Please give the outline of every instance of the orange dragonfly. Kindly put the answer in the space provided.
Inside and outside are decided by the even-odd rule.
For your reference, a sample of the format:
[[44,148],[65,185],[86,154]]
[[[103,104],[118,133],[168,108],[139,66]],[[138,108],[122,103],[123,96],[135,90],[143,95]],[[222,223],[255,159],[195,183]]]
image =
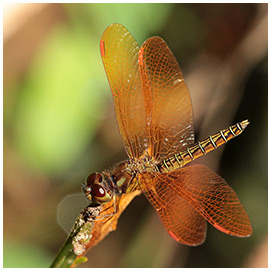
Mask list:
[[189,91],[184,81],[181,70],[174,56],[164,40],[159,37],[152,37],[146,40],[141,47],[122,24],[112,24],[103,33],[100,44],[101,55],[113,96],[116,116],[119,130],[128,158],[111,169],[100,173],[92,173],[87,177],[83,190],[86,196],[91,202],[102,206],[102,210],[96,220],[87,249],[98,243],[106,235],[112,230],[116,229],[117,221],[121,213],[135,196],[143,192],[157,212],[170,236],[182,244],[193,246],[202,244],[206,238],[207,221],[220,231],[233,236],[246,237],[251,235],[252,229],[249,218],[243,206],[235,193],[226,181],[206,166],[202,165],[185,166],[190,162],[215,149],[242,133],[250,122],[246,120],[231,126],[197,143],[194,142],[192,107]]

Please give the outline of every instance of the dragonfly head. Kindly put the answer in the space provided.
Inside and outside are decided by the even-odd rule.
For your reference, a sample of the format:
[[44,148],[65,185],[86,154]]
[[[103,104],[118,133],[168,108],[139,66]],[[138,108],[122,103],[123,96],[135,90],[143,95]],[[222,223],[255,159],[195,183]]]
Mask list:
[[92,174],[88,175],[82,188],[82,189],[86,196],[89,201],[100,204],[104,204],[108,202],[112,199],[112,189],[108,186],[108,182],[104,175],[99,173],[90,173]]

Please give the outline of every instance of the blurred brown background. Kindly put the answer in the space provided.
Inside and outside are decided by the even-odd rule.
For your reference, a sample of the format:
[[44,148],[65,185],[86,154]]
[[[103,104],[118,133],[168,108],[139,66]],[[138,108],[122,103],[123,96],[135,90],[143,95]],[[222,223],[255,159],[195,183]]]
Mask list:
[[237,238],[226,235],[209,226],[206,242],[199,247],[191,248],[178,244],[167,234],[154,210],[143,196],[136,197],[120,218],[117,231],[112,233],[88,253],[89,261],[80,267],[267,267],[267,52],[267,4],[5,4],[4,12],[4,191],[4,267],[48,267],[66,238],[56,219],[56,209],[58,204],[67,194],[80,193],[80,185],[89,172],[100,171],[126,158],[117,129],[113,111],[111,95],[99,53],[99,40],[105,28],[115,21],[126,26],[140,44],[149,36],[158,35],[164,38],[180,63],[187,84],[191,93],[194,111],[196,140],[202,139],[217,131],[242,120],[249,119],[251,123],[242,135],[218,150],[200,159],[197,163],[204,163],[224,177],[235,190],[250,216],[254,232],[250,238]]

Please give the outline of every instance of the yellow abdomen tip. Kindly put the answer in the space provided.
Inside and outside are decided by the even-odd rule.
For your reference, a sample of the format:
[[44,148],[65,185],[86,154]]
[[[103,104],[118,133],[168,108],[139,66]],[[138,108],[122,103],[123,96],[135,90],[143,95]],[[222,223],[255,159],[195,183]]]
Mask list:
[[240,124],[242,128],[243,129],[244,129],[248,126],[249,122],[248,120],[245,120],[240,123]]

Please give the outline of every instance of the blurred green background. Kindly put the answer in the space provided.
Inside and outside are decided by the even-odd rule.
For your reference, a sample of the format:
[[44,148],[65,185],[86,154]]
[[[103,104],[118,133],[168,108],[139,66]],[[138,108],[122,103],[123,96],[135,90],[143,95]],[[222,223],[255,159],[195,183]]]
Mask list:
[[267,267],[267,47],[267,4],[5,4],[4,9],[4,104],[3,112],[4,180],[3,194],[4,204],[4,267],[48,267],[66,238],[66,233],[59,227],[56,217],[57,204],[67,195],[80,192],[81,184],[88,173],[105,169],[126,158],[117,129],[110,90],[100,57],[99,40],[105,28],[111,23],[118,22],[127,27],[139,44],[152,35],[157,35],[164,38],[180,63],[187,84],[191,93],[194,111],[196,140],[200,140],[234,123],[248,118],[252,122],[242,135],[222,148],[196,162],[206,164],[225,178],[238,194],[250,217],[254,231],[250,238],[237,238],[226,235],[209,226],[206,241],[202,246],[191,248],[178,244],[167,234],[152,207],[143,196],[135,198],[120,218],[118,228],[87,254],[89,261],[80,267]]

